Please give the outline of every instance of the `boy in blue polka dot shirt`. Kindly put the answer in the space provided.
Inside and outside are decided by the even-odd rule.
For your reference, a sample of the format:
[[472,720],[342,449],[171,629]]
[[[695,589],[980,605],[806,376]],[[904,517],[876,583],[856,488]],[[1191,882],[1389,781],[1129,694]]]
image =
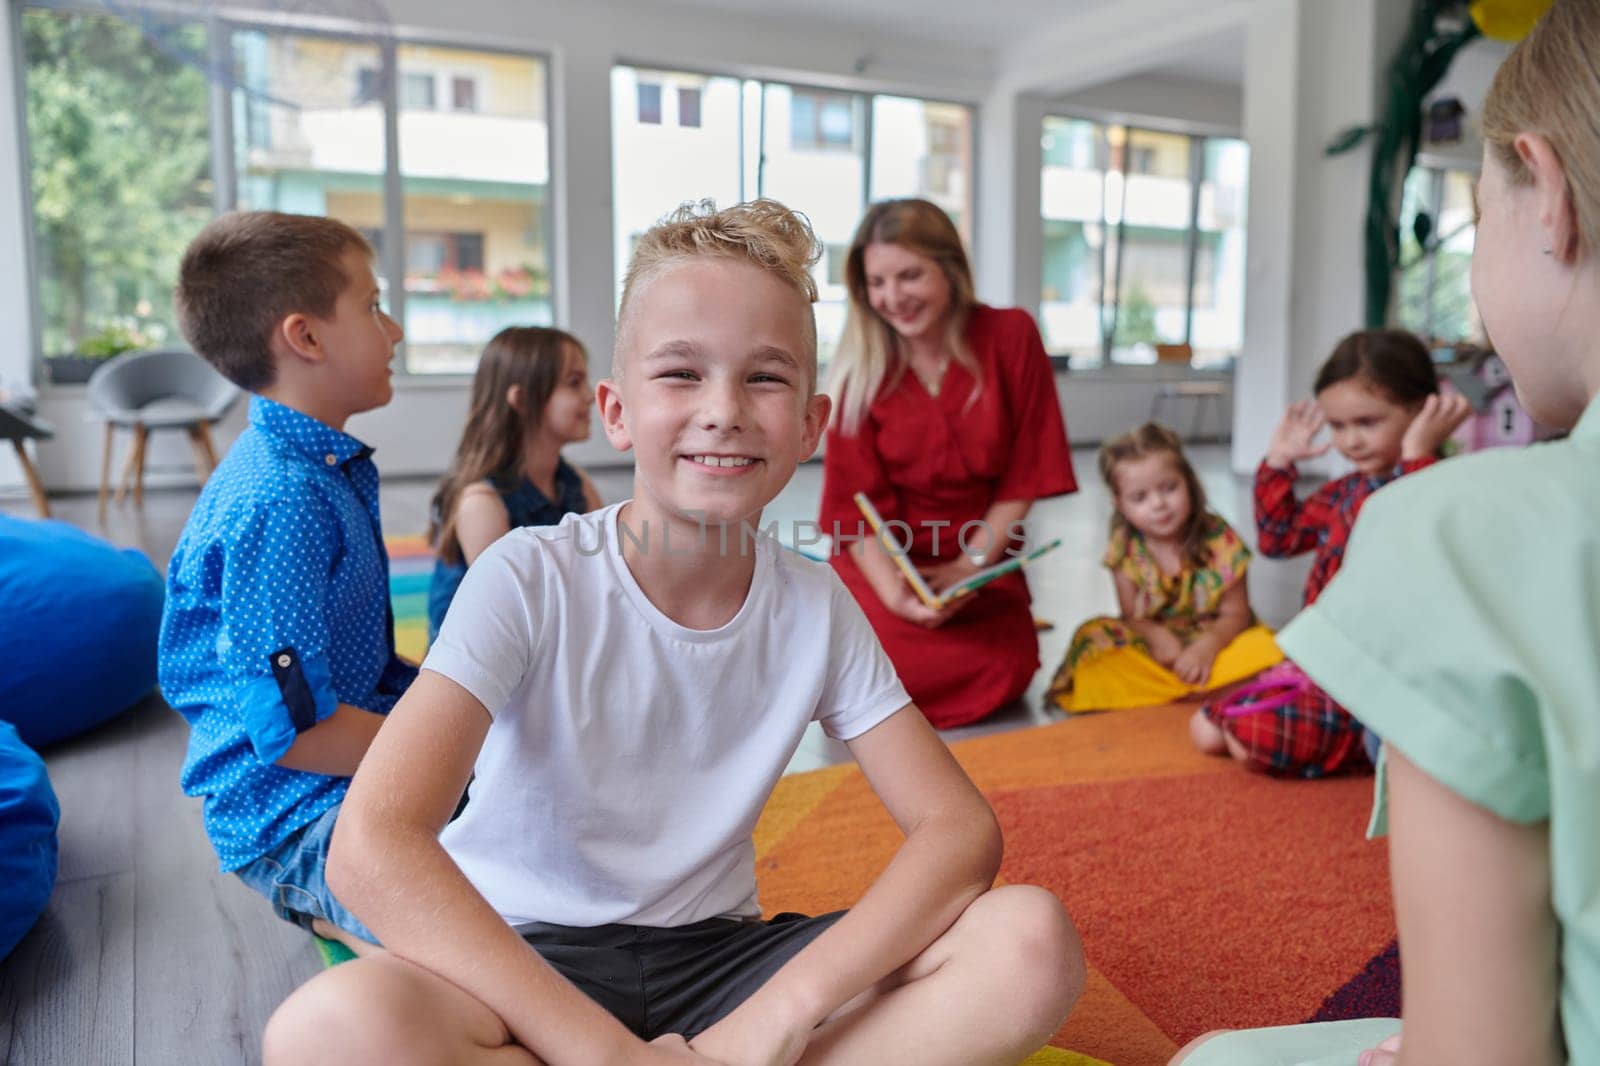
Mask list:
[[171,559],[160,645],[160,681],[167,702],[188,720],[191,735],[180,783],[187,794],[203,797],[205,825],[224,872],[231,871],[270,900],[280,916],[342,941],[376,939],[334,899],[323,880],[328,844],[348,782],[389,710],[416,676],[415,667],[395,655],[373,450],[343,430],[350,416],[385,405],[392,396],[390,360],[403,331],[380,307],[372,250],[360,233],[335,219],[246,211],[215,220],[192,242],[181,264],[176,303],[182,331],[194,348],[228,378],[251,393],[248,427],[204,487]]

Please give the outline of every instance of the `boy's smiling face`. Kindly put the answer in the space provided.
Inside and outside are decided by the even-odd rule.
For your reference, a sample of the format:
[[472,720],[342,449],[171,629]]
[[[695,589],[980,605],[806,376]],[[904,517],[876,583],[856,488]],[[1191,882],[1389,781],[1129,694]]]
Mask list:
[[598,397],[606,434],[616,448],[636,451],[635,502],[649,515],[710,524],[754,521],[790,479],[797,464],[814,452],[827,421],[831,401],[815,393],[814,329],[810,304],[800,293],[770,273],[742,259],[706,257],[667,266],[634,294],[620,327],[614,380],[601,382]]

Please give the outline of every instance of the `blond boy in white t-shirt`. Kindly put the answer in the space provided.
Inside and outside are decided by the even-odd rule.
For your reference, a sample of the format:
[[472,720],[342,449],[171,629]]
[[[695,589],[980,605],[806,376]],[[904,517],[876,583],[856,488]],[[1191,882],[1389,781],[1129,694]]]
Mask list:
[[[596,393],[608,439],[637,456],[633,499],[610,509],[506,537],[473,566],[419,680],[395,709],[351,784],[328,863],[329,885],[387,948],[326,972],[293,994],[269,1023],[264,1046],[268,1062],[701,1063],[778,1066],[794,1063],[1015,1064],[1052,1035],[1082,991],[1083,948],[1060,902],[1039,888],[992,886],[1003,846],[993,813],[906,695],[855,603],[830,571],[750,532],[825,430],[831,401],[816,392],[814,236],[801,218],[768,200],[721,210],[684,208],[641,238],[623,291],[613,375]],[[907,839],[854,909],[833,916],[758,918],[750,831],[809,720],[846,744]],[[470,777],[470,799],[460,820],[446,824]]]

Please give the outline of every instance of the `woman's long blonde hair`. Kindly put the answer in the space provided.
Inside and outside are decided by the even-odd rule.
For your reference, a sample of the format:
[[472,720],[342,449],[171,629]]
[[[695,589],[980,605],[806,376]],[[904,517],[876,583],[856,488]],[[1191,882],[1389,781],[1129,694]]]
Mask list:
[[947,322],[947,344],[956,359],[981,382],[980,368],[965,342],[969,315],[977,302],[969,262],[954,224],[942,209],[924,199],[900,199],[871,205],[858,227],[849,250],[845,270],[849,304],[843,336],[830,369],[827,391],[833,396],[843,433],[856,434],[871,404],[883,387],[897,384],[908,368],[896,331],[870,307],[864,265],[865,248],[872,243],[892,243],[936,261],[950,285],[951,299]]
[[[428,539],[444,562],[458,564],[463,560],[456,532],[457,505],[465,488],[490,477],[514,482],[521,472],[523,443],[539,431],[548,401],[559,384],[571,352],[584,359],[585,348],[573,334],[549,327],[509,327],[496,334],[484,347],[473,382],[469,412],[456,454],[432,501]],[[519,386],[523,397],[520,411],[507,400],[512,386]]]
[[1549,141],[1564,168],[1577,221],[1579,251],[1600,251],[1600,107],[1600,3],[1595,0],[1558,0],[1499,67],[1485,100],[1481,125],[1483,138],[1514,183],[1526,183],[1531,177],[1512,143],[1520,133],[1537,133]]

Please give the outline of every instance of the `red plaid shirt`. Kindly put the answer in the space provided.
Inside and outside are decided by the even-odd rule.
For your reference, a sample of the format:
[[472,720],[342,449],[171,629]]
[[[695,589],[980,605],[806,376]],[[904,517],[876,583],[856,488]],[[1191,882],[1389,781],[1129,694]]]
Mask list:
[[1254,486],[1254,499],[1259,551],[1270,558],[1286,558],[1315,550],[1316,557],[1305,587],[1304,604],[1311,605],[1340,569],[1344,551],[1360,508],[1372,494],[1394,479],[1432,464],[1436,460],[1431,457],[1403,462],[1385,476],[1368,476],[1357,472],[1327,483],[1301,503],[1293,493],[1297,472],[1293,465],[1281,471],[1263,462],[1257,470]]

